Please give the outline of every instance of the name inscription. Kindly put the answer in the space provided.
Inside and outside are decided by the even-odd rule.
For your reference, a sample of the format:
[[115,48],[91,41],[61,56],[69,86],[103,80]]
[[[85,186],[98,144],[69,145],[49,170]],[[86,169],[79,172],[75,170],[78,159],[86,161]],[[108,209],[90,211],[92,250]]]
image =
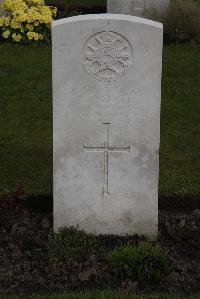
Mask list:
[[103,90],[93,86],[82,86],[78,88],[71,88],[70,92],[73,96],[68,104],[63,106],[71,111],[71,113],[78,115],[78,117],[88,117],[91,113],[95,116],[97,120],[102,121],[108,121],[110,117],[118,119],[122,119],[135,111],[137,102],[141,92],[139,88],[125,87],[117,87],[112,91],[108,88],[105,87]]

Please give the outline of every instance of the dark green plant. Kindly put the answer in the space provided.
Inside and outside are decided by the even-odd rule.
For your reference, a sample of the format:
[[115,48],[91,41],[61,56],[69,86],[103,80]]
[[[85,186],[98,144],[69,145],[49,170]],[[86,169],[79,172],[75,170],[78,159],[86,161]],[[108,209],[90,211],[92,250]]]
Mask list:
[[77,227],[64,227],[59,229],[57,233],[51,234],[49,237],[49,256],[52,261],[59,261],[63,262],[76,261],[82,261],[87,260],[88,257],[99,252],[100,248],[100,242],[97,237],[91,234],[86,233],[85,231],[81,230]]
[[108,254],[108,260],[110,264],[118,270],[120,274],[123,278],[132,277],[139,282],[160,282],[164,275],[168,274],[170,270],[167,261],[167,251],[158,245],[154,245],[147,241],[142,241],[138,243],[138,246],[123,246],[115,249]]
[[170,5],[163,19],[164,29],[170,40],[175,41],[191,41],[196,43],[200,43],[200,1],[190,0],[173,0]]
[[52,6],[56,6],[58,9],[58,13],[57,18],[63,18],[76,15],[89,13],[89,11],[92,11],[92,13],[106,12],[106,0],[45,0],[46,4]]
[[146,10],[144,13],[145,17],[152,20],[163,23],[164,35],[164,42],[186,42],[190,41],[194,43],[200,43],[200,0],[171,0],[169,7],[161,13],[154,9]]

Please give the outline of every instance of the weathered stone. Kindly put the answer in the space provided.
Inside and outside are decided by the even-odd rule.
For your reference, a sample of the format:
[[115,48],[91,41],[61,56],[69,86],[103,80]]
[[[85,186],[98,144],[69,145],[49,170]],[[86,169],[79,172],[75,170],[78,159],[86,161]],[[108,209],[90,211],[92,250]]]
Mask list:
[[55,231],[62,226],[78,225],[87,231],[96,234],[134,234],[145,235],[151,238],[157,238],[158,220],[158,173],[160,121],[161,77],[162,53],[162,24],[144,19],[128,16],[103,14],[99,15],[79,16],[55,21],[52,28],[53,36],[53,96],[54,140],[54,227]]
[[107,0],[107,9],[108,13],[126,14],[130,15],[147,17],[152,15],[153,14],[160,14],[164,12],[168,7],[170,3],[170,0]]

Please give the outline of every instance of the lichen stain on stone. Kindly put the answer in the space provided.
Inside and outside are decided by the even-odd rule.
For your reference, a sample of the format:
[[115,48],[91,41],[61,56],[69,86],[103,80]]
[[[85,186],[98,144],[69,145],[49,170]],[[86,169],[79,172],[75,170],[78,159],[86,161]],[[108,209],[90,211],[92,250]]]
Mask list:
[[124,212],[122,216],[121,218],[120,216],[120,222],[124,225],[129,227],[134,224],[135,220],[135,216],[132,211],[129,210],[129,211]]

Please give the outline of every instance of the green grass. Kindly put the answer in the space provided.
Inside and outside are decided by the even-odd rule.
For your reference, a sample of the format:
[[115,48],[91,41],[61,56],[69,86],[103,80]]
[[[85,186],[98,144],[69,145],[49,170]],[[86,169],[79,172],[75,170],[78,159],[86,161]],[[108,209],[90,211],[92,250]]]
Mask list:
[[196,196],[200,195],[200,117],[200,48],[196,45],[173,45],[165,47],[163,61],[163,76],[162,99],[161,128],[160,166],[160,194],[164,196]]
[[[0,47],[0,194],[13,190],[18,183],[23,183],[27,192],[37,194],[52,193],[52,99],[51,76],[51,46],[30,46],[14,45],[3,43]],[[161,196],[200,196],[200,137],[200,100],[200,50],[198,46],[186,44],[187,45],[173,45],[164,47],[161,128],[160,176],[160,183],[159,187]]]
[[[103,291],[99,291],[76,293],[68,293],[49,295],[33,295],[11,296],[1,296],[0,298],[3,299],[33,299],[31,298],[38,299],[181,299],[186,297],[174,294],[163,294],[141,295],[137,295],[133,293],[124,291],[117,291],[105,290]],[[200,299],[200,295],[195,295],[193,296],[188,296],[187,299]]]
[[27,191],[33,193],[47,193],[52,192],[52,111],[51,96],[52,92],[51,87],[51,55],[50,46],[31,47],[7,44],[0,45],[0,192],[3,193],[15,189],[16,184],[22,183]]

